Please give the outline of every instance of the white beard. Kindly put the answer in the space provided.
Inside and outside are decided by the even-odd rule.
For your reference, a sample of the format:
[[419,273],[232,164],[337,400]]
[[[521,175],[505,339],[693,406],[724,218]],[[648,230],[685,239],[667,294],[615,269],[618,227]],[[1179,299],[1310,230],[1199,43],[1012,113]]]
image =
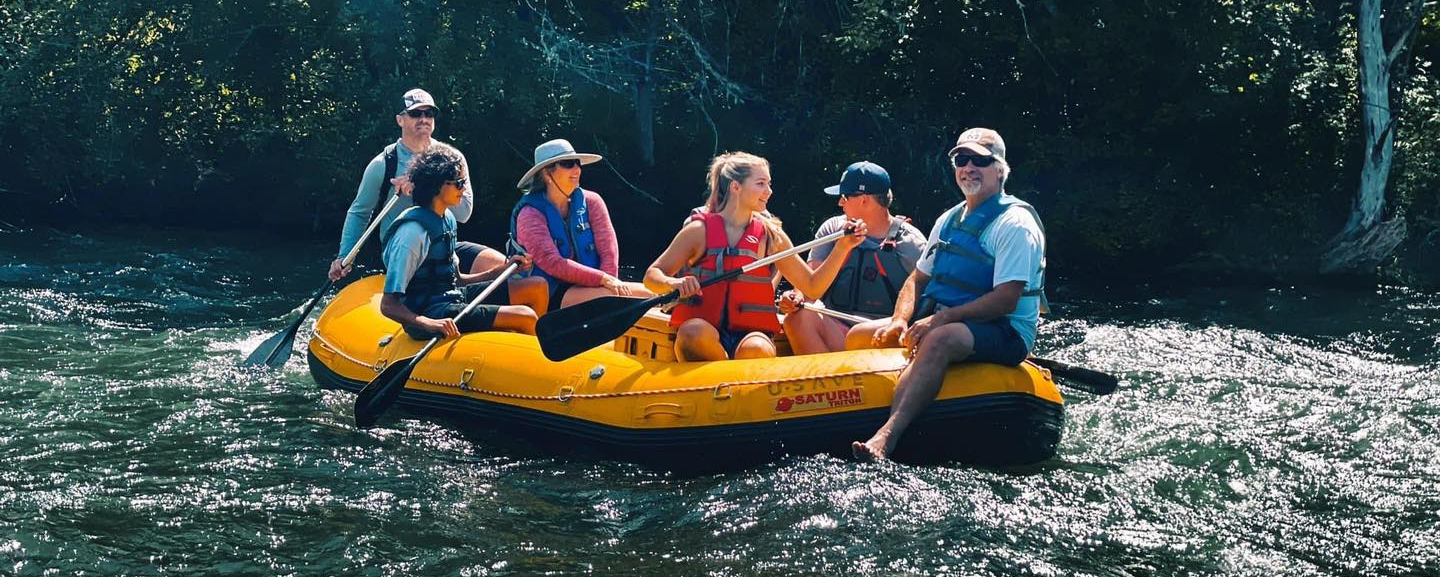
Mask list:
[[980,190],[982,183],[978,180],[961,180],[958,184],[962,191],[966,195],[972,195],[976,193]]

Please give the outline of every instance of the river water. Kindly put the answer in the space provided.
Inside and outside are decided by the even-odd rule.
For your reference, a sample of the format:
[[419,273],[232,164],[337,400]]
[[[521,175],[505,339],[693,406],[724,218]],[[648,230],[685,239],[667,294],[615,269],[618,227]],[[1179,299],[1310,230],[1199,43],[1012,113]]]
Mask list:
[[1021,470],[855,463],[828,456],[796,456],[747,470],[687,478],[581,455],[547,453],[505,436],[401,411],[371,431],[353,428],[349,393],[317,390],[298,352],[281,372],[240,370],[235,363],[285,324],[320,283],[331,245],[209,233],[125,230],[91,234],[14,229],[0,233],[0,541],[0,575],[505,575],[560,574],[721,575],[1440,575],[1440,327],[1440,295],[1399,288],[1328,290],[1287,287],[1192,288],[1052,282],[1056,315],[1042,329],[1042,354],[1123,377],[1121,391],[1104,398],[1070,393],[1064,439],[1056,459]]

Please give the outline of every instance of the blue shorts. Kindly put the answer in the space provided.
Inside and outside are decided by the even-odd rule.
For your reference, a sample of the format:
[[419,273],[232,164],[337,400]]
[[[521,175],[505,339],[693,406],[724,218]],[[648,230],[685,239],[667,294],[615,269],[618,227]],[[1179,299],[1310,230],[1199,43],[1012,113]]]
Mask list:
[[732,331],[717,328],[719,335],[719,341],[722,347],[726,352],[729,358],[734,359],[736,351],[739,345],[751,331]]
[[1018,366],[1028,357],[1028,351],[1022,338],[1007,319],[1003,318],[986,322],[962,321],[974,337],[974,351],[970,357],[966,358],[964,362],[981,362],[1012,366]]
[[[970,331],[974,338],[974,349],[971,356],[963,362],[981,362],[1012,366],[1018,366],[1030,355],[1022,338],[1005,317],[991,321],[961,321]],[[911,323],[934,314],[934,308],[929,306],[928,310],[917,310],[917,314],[912,318]]]
[[[461,333],[467,333],[491,330],[501,307],[509,302],[506,287],[501,286],[491,293],[482,304],[478,305],[464,317],[456,319],[457,327]],[[434,319],[455,318],[467,306],[469,301],[480,294],[492,281],[487,281],[461,287],[465,299],[463,302],[435,305],[426,310],[423,315]],[[438,333],[427,333],[405,325],[404,330],[408,335],[417,340],[424,340],[444,336]]]

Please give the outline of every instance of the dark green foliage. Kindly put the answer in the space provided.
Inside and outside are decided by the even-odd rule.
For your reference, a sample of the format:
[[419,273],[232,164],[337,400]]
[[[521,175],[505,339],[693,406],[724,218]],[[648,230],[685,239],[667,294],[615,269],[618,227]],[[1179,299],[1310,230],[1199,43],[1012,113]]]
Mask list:
[[[1284,272],[1306,268],[1315,251],[1343,222],[1357,183],[1358,134],[1353,9],[1346,3],[1236,0],[1176,3],[873,0],[830,1],[646,0],[620,2],[388,0],[146,1],[17,0],[0,5],[0,188],[10,219],[132,219],[152,223],[296,230],[303,234],[334,235],[364,164],[398,133],[392,118],[403,90],[420,85],[435,94],[443,111],[439,134],[465,151],[483,199],[465,234],[493,245],[499,238],[534,145],[561,136],[610,160],[587,169],[586,185],[604,193],[620,224],[626,262],[646,264],[701,198],[705,164],[715,152],[747,149],[772,160],[777,191],[771,206],[800,238],[836,209],[820,191],[851,161],[867,158],[890,168],[900,211],[924,228],[959,197],[943,155],[959,131],[976,124],[997,128],[1009,139],[1014,174],[1008,189],[1037,204],[1050,232],[1052,264],[1057,271],[1149,272],[1174,265],[1223,262],[1226,267]],[[1399,117],[1391,210],[1409,219],[1414,254],[1440,227],[1439,81],[1433,62],[1440,58],[1440,19],[1430,3],[1395,91]]]

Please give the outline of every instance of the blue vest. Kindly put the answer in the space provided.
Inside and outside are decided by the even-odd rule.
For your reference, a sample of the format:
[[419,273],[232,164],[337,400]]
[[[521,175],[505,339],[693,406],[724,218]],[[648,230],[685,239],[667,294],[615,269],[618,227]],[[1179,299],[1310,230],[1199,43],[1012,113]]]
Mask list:
[[[512,255],[529,252],[518,242],[517,224],[519,211],[526,206],[534,207],[544,215],[552,240],[561,256],[592,268],[600,268],[600,257],[596,246],[595,235],[588,216],[588,209],[583,189],[577,188],[571,195],[569,219],[562,218],[555,206],[547,198],[543,191],[528,193],[522,196],[512,211],[510,225],[510,238],[507,244],[507,252]],[[559,281],[536,265],[530,275],[546,278],[552,287]]]
[[418,206],[405,209],[386,230],[384,245],[388,244],[391,233],[406,222],[417,222],[423,227],[430,242],[429,250],[407,285],[402,303],[413,312],[426,316],[431,316],[430,312],[444,305],[463,302],[464,298],[458,287],[456,266],[454,261],[457,239],[457,224],[453,215],[447,210],[442,218],[431,211]]
[[851,252],[823,298],[826,306],[844,312],[883,316],[892,315],[899,290],[904,284],[911,272],[894,248],[903,233],[903,228],[896,226],[897,233],[881,242],[869,237]]
[[[1031,212],[1038,224],[1040,220],[1032,206],[1013,196],[1000,192],[961,218],[963,210],[955,211],[953,217],[944,224],[940,232],[930,280],[923,296],[947,307],[963,305],[993,290],[995,260],[993,256],[984,250],[980,240],[983,233],[999,216],[1012,207],[1020,207]],[[1047,309],[1043,296],[1043,260],[1040,268],[1041,286],[1032,287],[1022,294],[1022,298],[1040,298],[1042,313]]]

